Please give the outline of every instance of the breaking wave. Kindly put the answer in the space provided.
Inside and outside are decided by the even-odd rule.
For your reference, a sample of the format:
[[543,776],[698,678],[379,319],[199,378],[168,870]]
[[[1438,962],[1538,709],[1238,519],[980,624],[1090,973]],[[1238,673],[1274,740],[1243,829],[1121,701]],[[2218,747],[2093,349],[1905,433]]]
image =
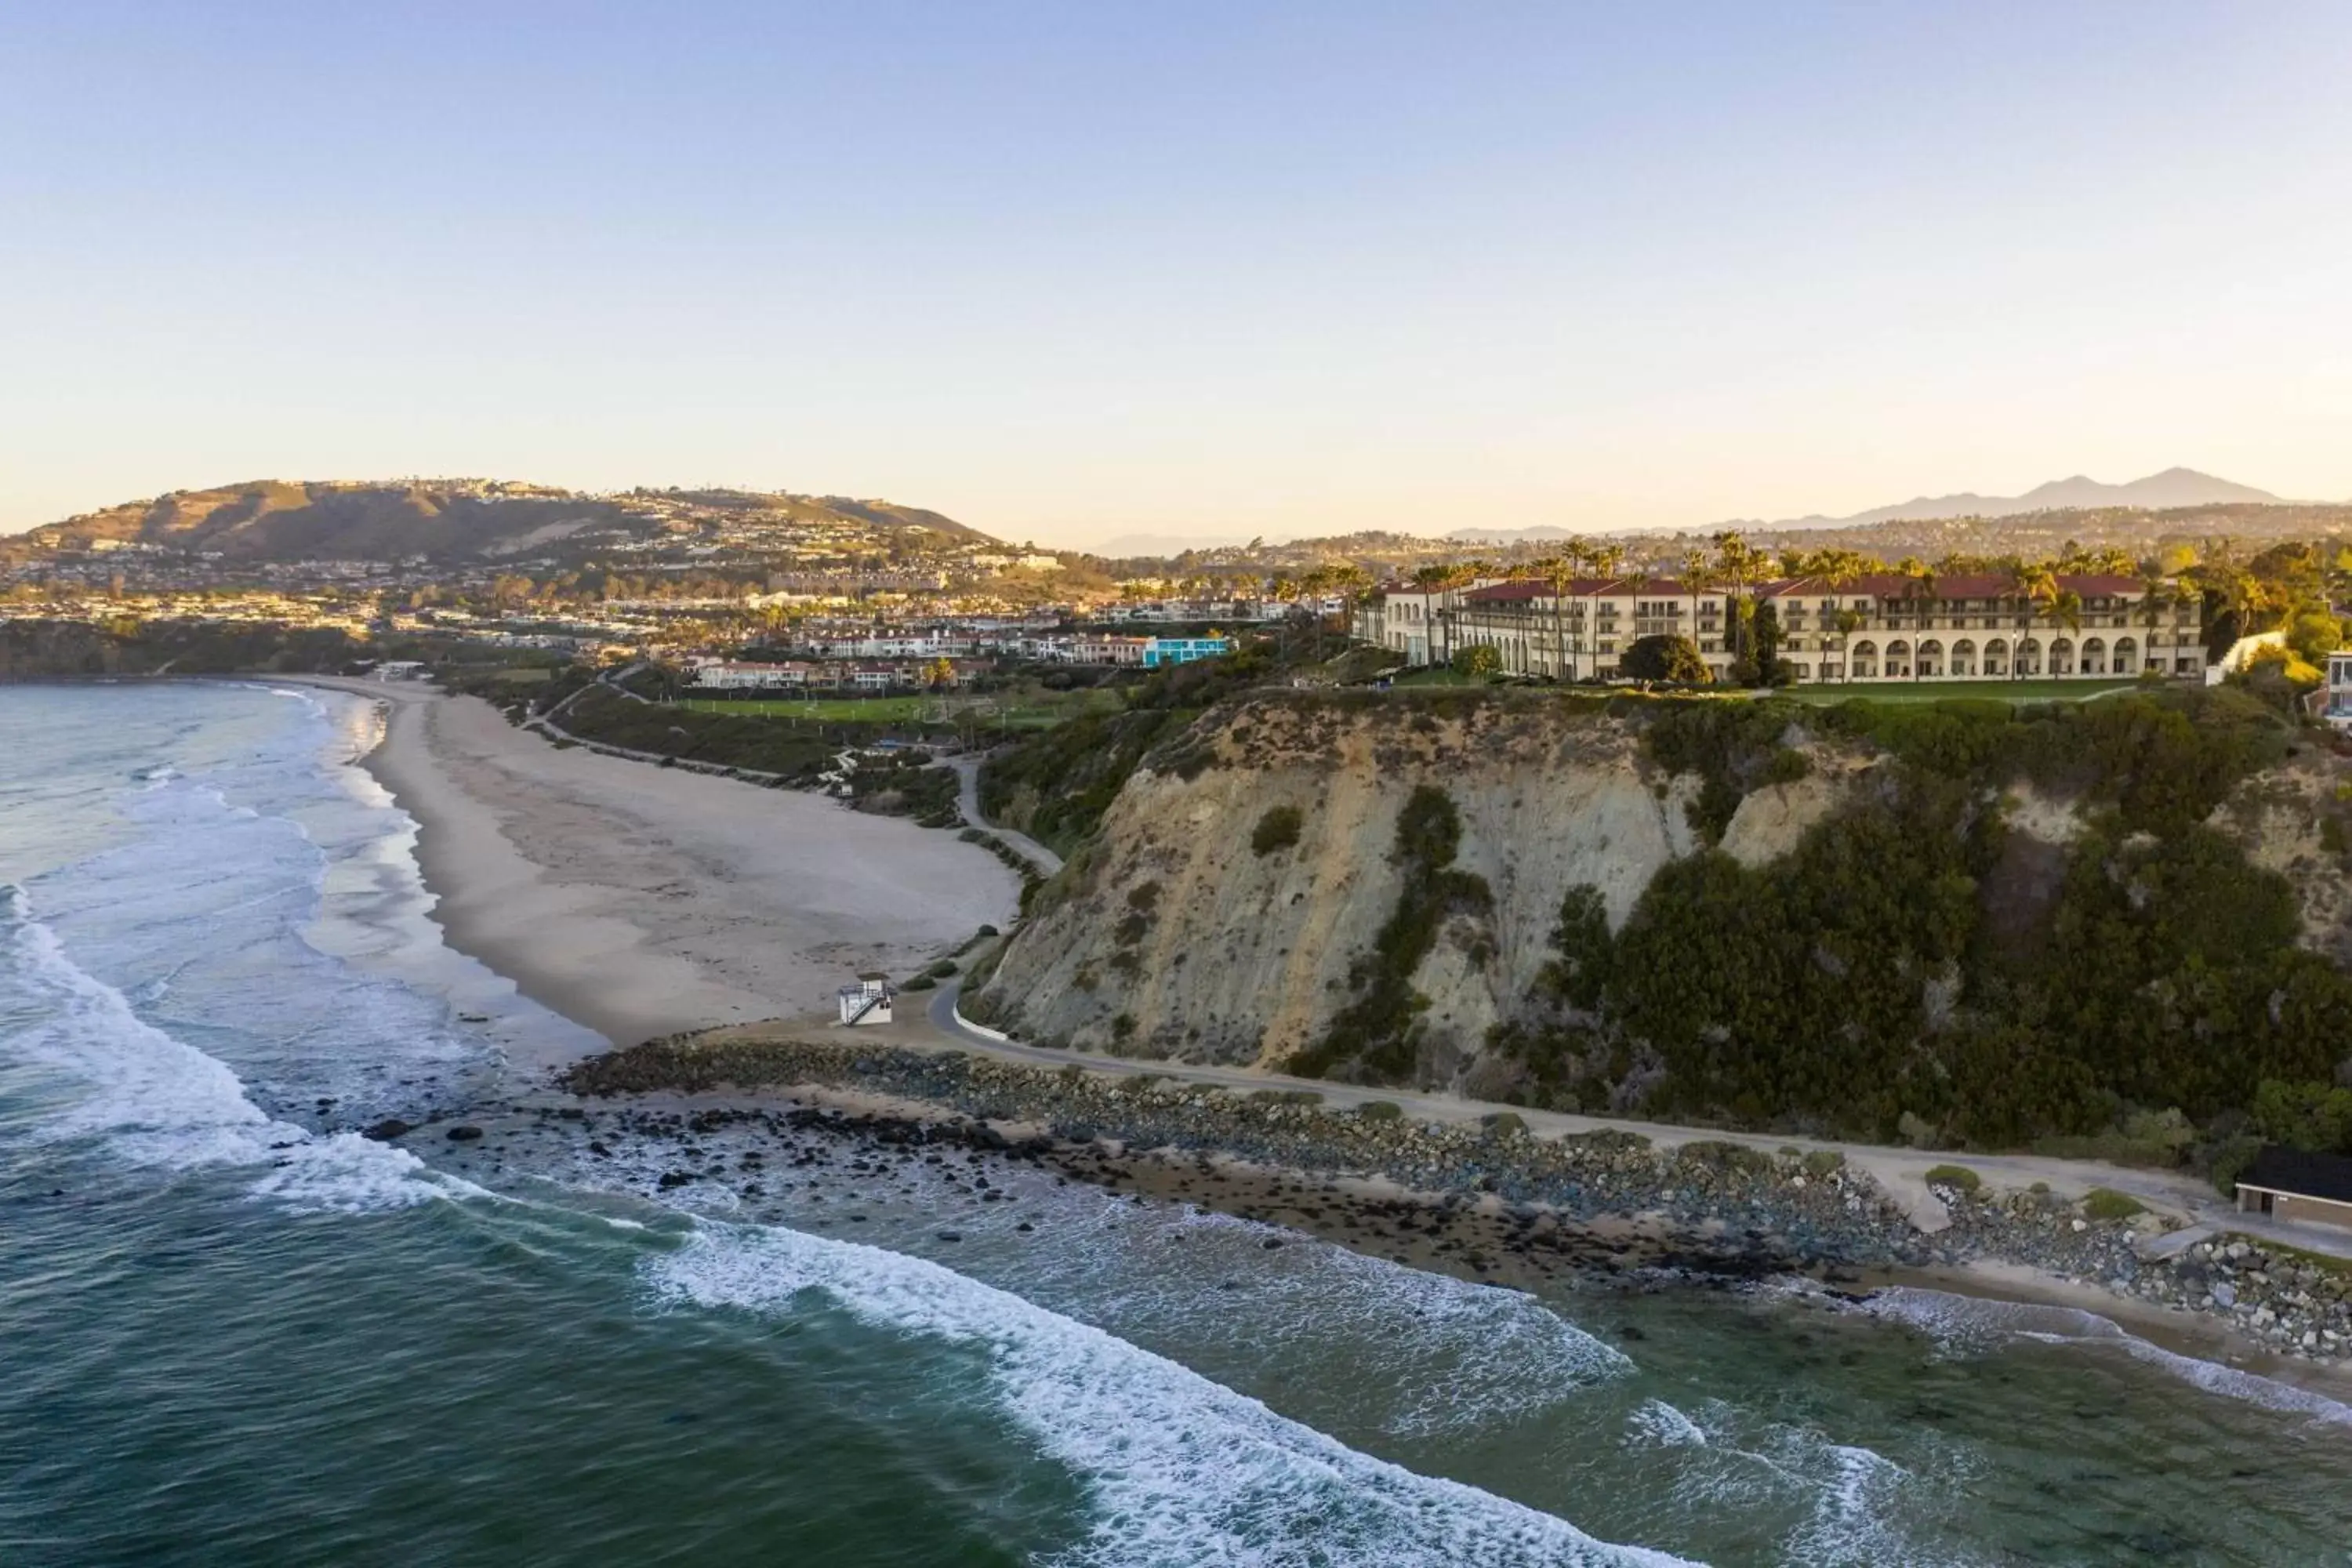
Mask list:
[[1062,1302],[1125,1338],[1150,1342],[1246,1302],[1254,1352],[1260,1361],[1318,1357],[1336,1337],[1360,1346],[1364,1361],[1345,1393],[1350,1422],[1405,1437],[1476,1430],[1531,1415],[1635,1371],[1633,1361],[1530,1295],[1385,1261],[1274,1225],[1209,1211],[1139,1207],[1106,1198],[1083,1214],[1084,1199],[1065,1198],[1055,1228],[1060,1244],[1050,1249],[1026,1248],[1010,1283],[1031,1299]]
[[1862,1300],[1838,1302],[1844,1309],[1922,1330],[1951,1352],[1972,1354],[2019,1339],[2046,1343],[2097,1346],[2119,1351],[2208,1392],[2336,1425],[2352,1426],[2352,1407],[2325,1395],[2232,1367],[2173,1352],[2133,1334],[2114,1321],[2095,1312],[2069,1306],[1991,1300],[1897,1285],[1880,1289]]
[[362,1211],[406,1206],[434,1198],[478,1194],[470,1184],[430,1171],[414,1154],[346,1132],[322,1136],[265,1114],[230,1068],[140,1018],[129,997],[75,963],[54,931],[32,917],[22,888],[0,887],[0,941],[18,1016],[0,1047],[70,1081],[67,1102],[41,1123],[34,1135],[45,1142],[89,1138],[132,1164],[174,1171],[213,1167],[265,1167],[247,1190],[292,1211]]
[[783,1313],[806,1292],[820,1292],[866,1325],[935,1338],[986,1354],[992,1394],[1010,1416],[1088,1486],[1096,1519],[1088,1541],[1056,1561],[1056,1568],[1244,1564],[1258,1568],[1358,1563],[1465,1565],[1673,1563],[1666,1553],[1600,1542],[1560,1520],[1460,1483],[1422,1476],[1356,1451],[1176,1363],[1109,1334],[921,1258],[793,1231],[707,1223],[678,1249],[647,1262],[648,1283],[665,1304]]

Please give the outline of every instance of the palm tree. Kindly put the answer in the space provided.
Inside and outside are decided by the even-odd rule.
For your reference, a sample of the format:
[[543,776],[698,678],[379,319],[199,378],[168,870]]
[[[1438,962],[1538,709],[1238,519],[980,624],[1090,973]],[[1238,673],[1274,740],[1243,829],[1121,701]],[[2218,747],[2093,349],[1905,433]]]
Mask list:
[[1840,658],[1840,668],[1845,680],[1850,681],[1853,678],[1847,656],[1847,651],[1853,633],[1865,625],[1866,618],[1860,609],[1850,607],[1836,610],[1832,619],[1832,626],[1837,637]]
[[[1372,581],[1370,573],[1360,566],[1350,563],[1331,568],[1327,580],[1330,589],[1338,594],[1341,600],[1340,623],[1343,648],[1353,626],[1356,610],[1371,590]],[[1317,648],[1318,659],[1322,644],[1320,631],[1320,611],[1318,606],[1318,628]]]
[[2145,632],[2142,649],[2142,671],[2150,667],[2149,652],[2153,645],[2162,610],[2177,602],[2177,593],[2151,561],[2140,574],[2143,592],[2139,604]]
[[2022,648],[2032,626],[2037,601],[2055,599],[2059,592],[2055,576],[2046,563],[2020,563],[2012,574],[2012,591],[2019,603],[2019,641],[2011,650],[2011,671],[2012,680],[2023,678]]
[[2082,626],[2083,602],[2079,595],[2072,589],[2061,589],[2050,602],[2050,612],[2052,618],[2066,627],[2074,637],[2079,637]]
[[1907,578],[1904,597],[1912,613],[1913,646],[1910,665],[1911,678],[1915,682],[1919,677],[1921,662],[1921,634],[1928,629],[1937,581],[1935,570],[1915,556],[1907,556],[1898,563],[1896,570]]
[[[1563,682],[1571,679],[1573,673],[1566,654],[1564,632],[1564,600],[1575,577],[1574,563],[1564,548],[1562,552],[1538,563],[1544,571],[1552,591],[1554,626],[1553,663],[1555,678]],[[1580,554],[1581,547],[1580,543],[1572,545]]]
[[1682,552],[1677,561],[1677,573],[1683,595],[1689,599],[1691,609],[1690,633],[1696,647],[1700,595],[1715,584],[1716,577],[1708,553],[1705,550],[1692,549]]
[[[1859,552],[1843,549],[1825,549],[1815,552],[1801,563],[1805,575],[1816,576],[1830,588],[1833,599],[1864,574],[1868,563]],[[1852,679],[1846,654],[1852,634],[1864,624],[1864,616],[1849,606],[1835,613],[1832,623],[1837,636],[1840,668]]]
[[2336,605],[2352,600],[2352,546],[2342,546],[2330,540],[2320,544],[2322,584],[2328,602],[2326,606],[2332,614]]
[[1725,531],[1713,535],[1716,571],[1732,585],[1727,617],[1734,661],[1745,658],[1745,640],[1742,632],[1742,610],[1745,601],[1745,587],[1750,574],[1759,564],[1759,555],[1737,531]]

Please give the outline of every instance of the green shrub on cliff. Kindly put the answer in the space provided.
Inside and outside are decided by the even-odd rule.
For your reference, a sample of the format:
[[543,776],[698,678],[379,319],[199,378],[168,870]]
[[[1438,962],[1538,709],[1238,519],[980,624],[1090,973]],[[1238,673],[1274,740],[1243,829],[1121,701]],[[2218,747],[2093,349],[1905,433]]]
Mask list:
[[2321,1152],[2352,1152],[2352,1089],[2327,1082],[2296,1082],[2268,1079],[2260,1084],[2252,1103],[2250,1120],[2253,1131],[2265,1140],[2302,1150]]
[[2273,712],[2242,692],[2218,689],[2129,693],[2095,702],[2040,704],[2015,709],[2002,702],[1958,700],[1919,704],[1851,702],[1821,711],[1824,725],[1871,742],[1926,773],[1950,780],[1997,787],[2023,780],[2117,809],[2125,830],[2174,833],[2204,819],[2242,777],[2283,757],[2291,731]]
[[[2137,783],[2115,783],[2106,825],[2052,856],[2056,873],[2037,882],[2011,868],[2010,843],[1979,787],[1918,766],[1898,767],[1878,791],[1812,829],[1789,856],[1751,868],[1708,851],[1662,868],[1613,939],[1588,889],[1565,900],[1546,991],[1596,1016],[1601,1034],[1661,1066],[1643,1106],[1648,1114],[1801,1125],[1885,1141],[1908,1118],[1967,1146],[2018,1146],[2054,1135],[2083,1138],[2137,1117],[2132,1106],[2176,1106],[2198,1122],[2248,1105],[2263,1079],[2324,1083],[2352,1035],[2352,978],[2295,944],[2300,920],[2292,889],[2211,829],[2178,821],[2219,790],[2247,754],[2242,732],[2192,767],[2149,764],[2182,741],[2175,725],[2141,715],[2016,745],[2072,756],[2089,744],[2117,765],[2137,757]],[[1761,740],[1764,721],[1671,724],[1668,755],[1699,767]],[[1981,756],[1966,711],[1933,727],[1951,757]],[[2169,824],[2168,834],[2126,832],[2134,817]]]
[[1416,786],[1400,813],[1391,859],[1401,870],[1398,907],[1375,936],[1372,949],[1351,966],[1350,978],[1357,998],[1339,1012],[1323,1038],[1297,1053],[1290,1069],[1308,1078],[1325,1076],[1351,1064],[1376,1081],[1393,1081],[1413,1066],[1415,1022],[1428,1001],[1412,989],[1411,979],[1434,944],[1444,920],[1455,913],[1485,914],[1492,906],[1492,894],[1482,879],[1453,868],[1462,832],[1458,812],[1444,791],[1427,784]]
[[1269,808],[1260,816],[1252,833],[1251,847],[1254,854],[1260,858],[1294,847],[1299,842],[1304,817],[1298,807],[1292,805],[1277,805]]
[[1773,701],[1683,700],[1659,703],[1643,735],[1644,750],[1668,773],[1697,773],[1701,791],[1687,811],[1694,828],[1706,843],[1718,842],[1743,798],[1751,789],[1803,777],[1809,767],[1802,754],[1781,745],[1781,737],[1803,714],[1796,704]]

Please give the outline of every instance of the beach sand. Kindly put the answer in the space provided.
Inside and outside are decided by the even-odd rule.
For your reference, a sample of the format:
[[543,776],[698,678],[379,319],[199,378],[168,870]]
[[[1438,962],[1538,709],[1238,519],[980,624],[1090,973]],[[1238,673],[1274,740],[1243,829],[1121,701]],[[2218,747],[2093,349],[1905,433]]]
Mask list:
[[[417,856],[448,943],[513,980],[527,997],[623,1045],[660,1035],[762,1020],[830,1023],[833,989],[859,969],[878,968],[899,976],[965,941],[981,923],[1010,924],[1019,883],[993,857],[945,833],[852,812],[829,800],[564,748],[511,726],[488,702],[414,687],[320,678],[312,682],[381,700],[389,710],[383,740],[362,763],[421,825]],[[1045,1163],[1073,1180],[1283,1225],[1370,1255],[1507,1288],[1529,1289],[1565,1271],[1614,1273],[1697,1261],[1641,1219],[1570,1223],[1531,1210],[1402,1191],[1381,1182],[1257,1167],[1223,1156],[1061,1144]],[[2282,1359],[2222,1326],[2033,1268],[1981,1261],[1956,1269],[1824,1269],[1829,1280],[1857,1289],[1900,1285],[2009,1302],[2079,1308],[2108,1317],[2167,1350],[2344,1395],[2343,1372]],[[961,1120],[940,1108],[806,1084],[787,1091],[636,1097],[636,1110],[816,1107],[923,1121]],[[899,1046],[969,1047],[937,1036],[919,1014],[874,1035]],[[1043,1130],[1006,1124],[1014,1137]]]
[[415,685],[320,679],[311,682],[381,700],[389,707],[383,739],[362,763],[421,826],[416,855],[448,943],[514,981],[524,995],[623,1046],[668,1033],[769,1017],[830,1017],[835,990],[863,970],[900,976],[968,940],[982,923],[1007,924],[1017,909],[1018,879],[992,856],[950,833],[852,811],[833,799],[600,755],[514,728],[489,703]]

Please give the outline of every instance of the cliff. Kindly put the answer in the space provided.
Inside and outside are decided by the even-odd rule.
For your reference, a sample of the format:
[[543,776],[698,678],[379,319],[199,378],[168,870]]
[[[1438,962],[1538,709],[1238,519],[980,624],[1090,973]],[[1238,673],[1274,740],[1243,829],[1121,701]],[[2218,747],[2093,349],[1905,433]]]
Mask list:
[[1898,1124],[1986,1142],[2099,1129],[2136,1106],[2180,1106],[2200,1119],[2247,1103],[2260,1077],[2325,1079],[2352,1037],[2352,899],[2346,895],[2345,763],[2244,705],[2198,697],[2139,698],[2011,718],[2005,710],[1828,710],[1781,703],[1662,703],[1510,693],[1486,700],[1351,700],[1270,691],[1213,711],[1145,758],[995,963],[968,987],[966,1012],[1045,1043],[1131,1055],[1271,1066],[1572,1108],[1633,1110],[1893,1136]]
[[[1391,853],[1401,814],[1417,785],[1444,788],[1462,819],[1454,866],[1491,889],[1490,908],[1454,914],[1412,980],[1427,997],[1426,1032],[1436,1077],[1474,1063],[1490,1026],[1513,1014],[1550,961],[1560,904],[1571,887],[1597,887],[1613,926],[1622,926],[1660,868],[1700,847],[1691,812],[1701,781],[1670,773],[1644,754],[1639,723],[1603,713],[1465,703],[1446,712],[1400,702],[1353,708],[1271,695],[1200,724],[1181,751],[1137,771],[1062,879],[1045,891],[980,1001],[1042,1039],[1178,1059],[1279,1063],[1323,1036],[1349,996],[1351,966],[1372,944],[1412,871]],[[1748,795],[1724,835],[1723,850],[1751,865],[1782,854],[1869,771],[1868,756],[1812,744],[1823,771]],[[1259,850],[1252,841],[1261,821],[1296,812],[1297,842]]]

